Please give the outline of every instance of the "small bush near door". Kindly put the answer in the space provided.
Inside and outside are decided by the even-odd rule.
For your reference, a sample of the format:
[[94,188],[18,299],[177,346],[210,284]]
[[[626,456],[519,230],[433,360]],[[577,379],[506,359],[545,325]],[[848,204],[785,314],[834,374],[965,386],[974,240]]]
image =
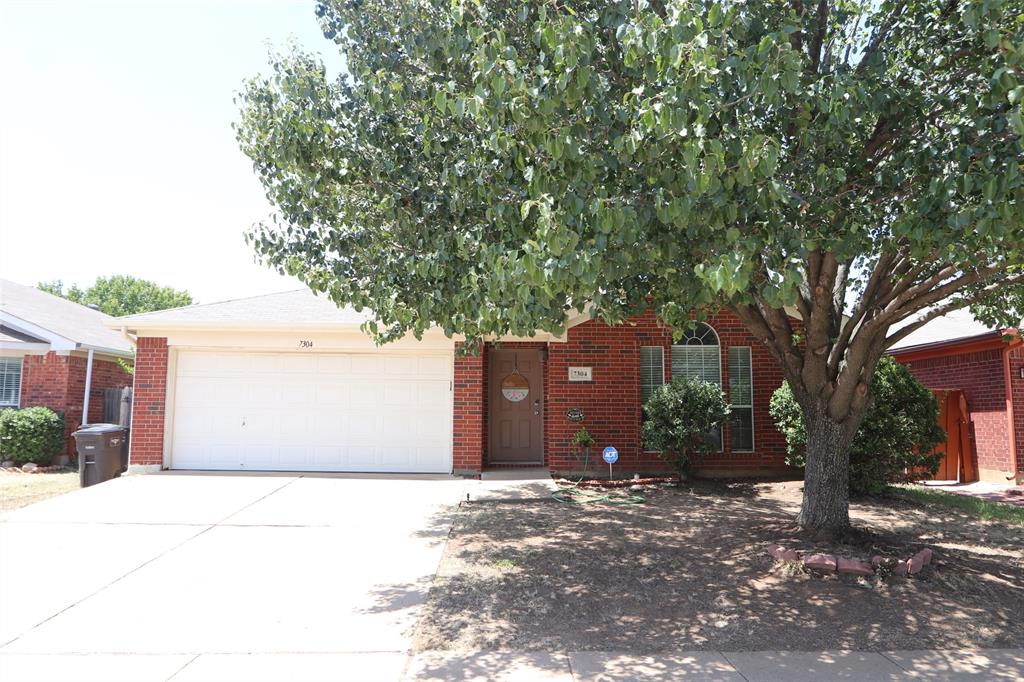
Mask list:
[[[850,447],[849,489],[852,494],[869,494],[883,492],[890,483],[902,480],[907,469],[915,473],[915,478],[926,478],[937,473],[942,454],[932,451],[947,438],[938,424],[939,409],[933,393],[923,386],[903,365],[888,357],[880,361],[872,381],[872,400],[861,425]],[[773,395],[770,404],[770,412],[776,424],[787,440],[787,464],[801,467],[805,465],[806,436],[802,412],[788,384],[784,383]]]
[[41,466],[49,465],[54,456],[61,454],[65,445],[64,436],[64,420],[62,416],[45,407],[28,407],[30,408],[0,410],[0,461],[12,461],[18,464],[32,462]]

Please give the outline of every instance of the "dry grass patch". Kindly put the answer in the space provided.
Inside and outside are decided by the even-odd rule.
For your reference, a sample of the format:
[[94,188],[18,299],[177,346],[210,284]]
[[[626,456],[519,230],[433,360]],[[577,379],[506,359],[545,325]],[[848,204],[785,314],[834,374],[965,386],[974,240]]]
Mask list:
[[79,489],[79,474],[75,472],[61,472],[57,473],[42,473],[26,474],[10,473],[0,474],[0,513],[14,510],[45,499]]
[[[551,649],[628,651],[642,653],[700,649],[743,650],[902,649],[1024,646],[1024,632],[1016,620],[1024,608],[1024,540],[1019,527],[975,518],[957,509],[892,499],[859,501],[850,508],[858,531],[840,543],[813,543],[792,523],[800,500],[800,483],[757,484],[704,484],[684,491],[662,490],[650,494],[648,504],[637,506],[573,506],[540,500],[526,503],[474,502],[461,508],[416,633],[415,646],[420,649]],[[926,545],[936,550],[935,560],[918,576],[886,582],[833,575],[824,578],[771,561],[764,550],[771,541],[799,550],[830,551],[846,556],[907,555]]]

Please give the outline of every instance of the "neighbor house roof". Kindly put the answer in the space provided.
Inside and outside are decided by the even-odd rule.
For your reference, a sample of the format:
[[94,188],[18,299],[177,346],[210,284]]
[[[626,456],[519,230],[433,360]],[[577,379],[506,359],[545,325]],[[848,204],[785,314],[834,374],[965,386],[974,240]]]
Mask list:
[[[890,349],[890,353],[902,353],[936,347],[961,344],[969,342],[982,341],[989,339],[998,340],[1009,330],[991,326],[977,320],[968,309],[959,309],[936,318],[899,341]],[[903,324],[910,324],[914,320],[909,320]]]
[[350,307],[339,307],[325,296],[315,294],[308,289],[296,290],[204,304],[200,304],[111,319],[111,324],[124,327],[129,330],[173,328],[226,328],[237,327],[284,328],[306,327],[355,328],[374,317],[368,309],[360,312]]
[[132,343],[108,324],[114,318],[98,311],[36,289],[6,280],[0,280],[0,321],[4,338],[0,342],[6,345],[47,343],[54,351],[91,350],[129,358],[132,354]]

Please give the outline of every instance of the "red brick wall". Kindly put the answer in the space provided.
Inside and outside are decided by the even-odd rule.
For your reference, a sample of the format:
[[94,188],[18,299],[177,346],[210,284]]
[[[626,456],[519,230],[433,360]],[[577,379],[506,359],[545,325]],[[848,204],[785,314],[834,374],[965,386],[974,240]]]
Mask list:
[[[63,414],[65,421],[66,443],[66,454],[73,456],[76,452],[74,440],[70,435],[81,426],[87,358],[76,356],[62,356],[52,352],[45,355],[28,355],[24,356],[21,402],[21,407],[44,406]],[[104,388],[131,386],[132,377],[125,373],[116,362],[94,359],[90,396],[90,421],[95,422],[103,419],[103,392]]]
[[964,392],[971,415],[972,431],[979,469],[1012,472],[1013,466],[1010,460],[1010,447],[1003,362],[1004,349],[996,348],[968,353],[954,353],[938,357],[909,361],[904,363],[919,380],[930,389],[958,389]]
[[166,400],[168,351],[166,337],[141,337],[137,340],[130,453],[130,465],[158,465],[163,463],[163,448],[165,405]]
[[1024,370],[1024,347],[1019,346],[1009,351],[1010,376],[1017,455],[1016,470],[1024,473],[1024,378],[1022,378],[1022,370]]
[[486,356],[482,350],[476,355],[463,355],[459,353],[463,344],[456,344],[456,353],[454,369],[453,424],[453,469],[458,472],[479,472],[483,465],[486,437],[485,425],[486,421],[486,384],[485,380]]
[[[545,368],[544,433],[546,466],[559,471],[579,470],[583,463],[572,453],[571,436],[584,425],[595,439],[597,451],[610,444],[619,450],[618,470],[624,474],[663,470],[667,467],[657,454],[643,451],[640,435],[641,414],[639,370],[640,346],[661,345],[665,350],[666,381],[671,380],[671,331],[657,321],[651,312],[614,327],[594,319],[569,330],[566,343],[529,343],[501,342],[501,348],[548,348],[548,358]],[[782,382],[782,372],[766,350],[754,339],[736,317],[723,310],[708,321],[720,336],[723,385],[728,392],[728,347],[749,345],[753,359],[755,452],[731,453],[729,429],[725,428],[724,452],[707,457],[702,469],[736,474],[786,471],[784,440],[773,424],[767,410],[771,394]],[[455,359],[455,470],[478,470],[487,463],[487,347],[478,357]],[[569,366],[592,366],[593,382],[569,383]],[[586,416],[581,425],[566,419],[568,409],[581,408]],[[605,466],[598,460],[590,465]]]
[[[580,425],[567,421],[565,414],[569,408],[580,407],[586,415],[583,424],[595,439],[598,452],[606,445],[614,445],[619,453],[618,469],[624,474],[665,469],[666,464],[656,454],[643,451],[640,434],[641,414],[639,368],[640,346],[663,345],[666,382],[671,380],[671,330],[660,324],[651,312],[614,327],[594,320],[570,329],[567,343],[553,343],[549,346],[547,407],[545,428],[548,465],[554,470],[579,469],[579,460],[572,455],[571,438]],[[723,452],[707,456],[700,468],[706,472],[745,473],[775,473],[786,471],[784,439],[767,414],[770,397],[783,381],[781,370],[765,348],[746,330],[741,321],[728,311],[721,311],[706,321],[719,335],[723,389],[728,400],[728,347],[750,346],[753,370],[755,451],[747,453],[732,452],[729,427],[724,428]],[[593,382],[569,383],[567,371],[569,366],[589,366],[593,368]]]
[[[54,352],[50,352],[45,355],[27,355],[23,357],[22,372],[21,407],[43,406],[62,414],[65,420],[65,454],[72,456],[75,452],[74,442],[70,435],[78,426],[75,415],[68,413],[68,403],[72,396],[69,390],[69,356],[58,355]],[[82,400],[82,393],[78,393],[78,401]],[[80,415],[81,407],[80,403],[77,409]]]

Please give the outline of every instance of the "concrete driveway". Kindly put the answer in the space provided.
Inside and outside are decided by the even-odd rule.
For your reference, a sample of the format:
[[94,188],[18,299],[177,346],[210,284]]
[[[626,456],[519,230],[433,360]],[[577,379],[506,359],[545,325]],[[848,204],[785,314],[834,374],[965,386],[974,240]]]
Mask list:
[[48,500],[8,514],[0,525],[0,679],[314,679],[325,674],[359,679],[398,679],[405,662],[412,628],[441,556],[454,509],[470,482],[439,476],[194,475],[168,473],[123,478]]

